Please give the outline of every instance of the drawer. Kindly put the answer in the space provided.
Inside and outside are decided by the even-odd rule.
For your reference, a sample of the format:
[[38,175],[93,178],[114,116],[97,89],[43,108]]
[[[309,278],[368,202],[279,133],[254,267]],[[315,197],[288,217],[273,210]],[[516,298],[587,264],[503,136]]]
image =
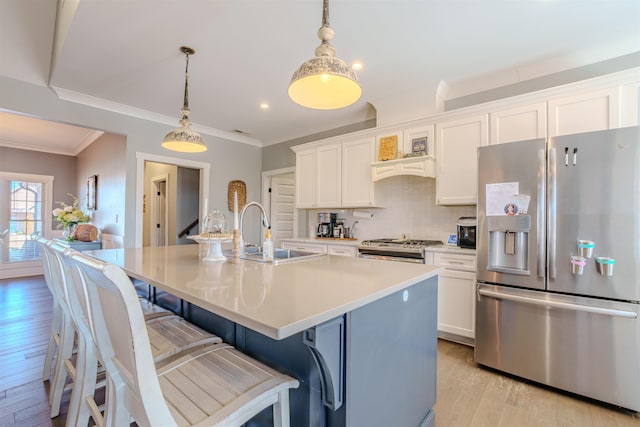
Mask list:
[[469,271],[476,271],[476,256],[472,255],[451,254],[447,253],[437,252],[434,255],[434,264],[444,266],[448,269],[454,270]]
[[355,246],[337,245],[328,245],[328,253],[331,255],[350,256],[355,257],[357,254],[357,249]]
[[290,249],[311,252],[316,253],[327,254],[327,245],[323,244],[317,244],[301,242],[292,242],[288,241],[286,242],[282,242],[282,248],[286,249]]

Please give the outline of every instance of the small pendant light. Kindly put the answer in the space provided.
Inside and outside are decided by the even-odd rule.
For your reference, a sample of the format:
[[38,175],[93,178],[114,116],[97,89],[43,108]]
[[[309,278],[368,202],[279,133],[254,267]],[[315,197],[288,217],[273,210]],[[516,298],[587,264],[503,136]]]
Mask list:
[[182,110],[182,118],[180,121],[180,127],[169,132],[164,138],[162,143],[162,147],[174,151],[193,153],[206,151],[207,148],[201,135],[197,132],[191,129],[191,122],[189,118],[190,112],[188,101],[188,74],[189,56],[195,54],[195,50],[183,45],[180,49],[186,56],[185,84],[184,95],[184,102]]
[[352,104],[360,98],[362,91],[355,72],[347,63],[335,56],[335,48],[329,43],[335,34],[329,23],[328,0],[323,0],[323,10],[322,25],[318,32],[318,36],[321,40],[321,44],[315,50],[316,57],[302,64],[293,75],[288,90],[289,97],[296,103],[309,108],[327,110],[343,108]]

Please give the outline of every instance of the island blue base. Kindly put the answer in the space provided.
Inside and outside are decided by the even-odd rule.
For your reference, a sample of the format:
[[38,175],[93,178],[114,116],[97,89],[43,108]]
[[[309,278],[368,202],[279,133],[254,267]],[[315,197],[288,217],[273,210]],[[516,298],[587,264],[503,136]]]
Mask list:
[[[290,391],[291,426],[328,427],[393,426],[404,427],[435,426],[435,418],[432,409],[436,398],[437,327],[437,276],[362,307],[324,324],[282,340],[274,340],[194,306],[187,307],[184,314],[192,322],[220,336],[226,341],[255,358],[300,380],[300,388]],[[324,340],[319,358],[325,357],[326,365],[319,369],[308,344],[317,335]],[[250,421],[247,426],[272,426],[271,410],[267,409]],[[323,398],[330,401],[323,405]]]

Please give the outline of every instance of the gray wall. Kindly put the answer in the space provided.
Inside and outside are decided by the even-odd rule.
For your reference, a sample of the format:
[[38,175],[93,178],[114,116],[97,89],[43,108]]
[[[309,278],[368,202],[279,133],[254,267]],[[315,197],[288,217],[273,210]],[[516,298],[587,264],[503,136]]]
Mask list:
[[[198,219],[200,215],[199,210],[199,187],[200,171],[195,169],[179,167],[177,181],[177,201],[176,230],[178,234],[194,221]],[[196,243],[185,236],[181,238],[176,237],[176,244],[190,244]],[[189,235],[198,234],[201,228],[201,224],[199,223],[187,233]]]
[[[54,176],[52,206],[45,207],[45,213],[49,214],[54,208],[59,206],[54,202],[60,201],[69,204],[73,201],[66,193],[71,193],[80,198],[83,196],[83,187],[78,186],[76,180],[76,174],[77,162],[76,157],[56,154],[52,154],[35,151],[18,149],[0,146],[0,170],[6,172],[11,172]],[[58,223],[53,219],[52,226],[54,230],[57,227]]]
[[496,100],[524,94],[604,75],[640,66],[640,52],[635,53],[589,65],[552,74],[545,76],[524,81],[469,95],[445,101],[445,111],[453,110]]
[[268,146],[262,149],[262,170],[265,171],[275,170],[295,166],[295,154],[291,149],[291,147],[302,144],[336,136],[376,127],[376,119],[371,119],[364,122],[354,124],[299,138]]
[[[60,100],[51,89],[0,76],[0,108],[13,112],[32,115],[39,118],[73,124],[126,136],[125,173],[125,196],[124,245],[129,248],[135,245],[135,229],[142,226],[135,221],[136,189],[136,153],[141,152],[156,155],[187,159],[211,164],[210,188],[208,203],[210,210],[214,208],[223,209],[226,204],[227,186],[229,181],[239,179],[247,182],[247,200],[260,200],[261,164],[262,148],[239,143],[208,135],[203,135],[209,148],[206,153],[192,154],[170,152],[160,147],[160,143],[165,134],[178,125],[178,114],[174,127],[96,108]],[[74,168],[71,179],[72,185],[76,176]]]
[[86,205],[86,181],[89,176],[97,175],[96,205],[97,209],[91,212],[92,222],[101,232],[118,235],[124,235],[125,211],[125,182],[126,136],[105,133],[77,155],[77,178],[76,187],[82,189],[80,193],[83,209]]

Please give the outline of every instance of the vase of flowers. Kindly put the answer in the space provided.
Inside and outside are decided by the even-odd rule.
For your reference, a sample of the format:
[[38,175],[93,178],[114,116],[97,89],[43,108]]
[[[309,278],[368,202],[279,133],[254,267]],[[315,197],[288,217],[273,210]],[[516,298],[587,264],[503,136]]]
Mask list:
[[71,241],[75,239],[74,235],[75,227],[79,224],[89,222],[89,217],[79,207],[79,199],[73,195],[69,193],[68,194],[73,200],[72,204],[68,205],[63,202],[56,202],[60,207],[53,210],[52,214],[59,223],[58,228],[64,227],[63,236],[66,240]]

